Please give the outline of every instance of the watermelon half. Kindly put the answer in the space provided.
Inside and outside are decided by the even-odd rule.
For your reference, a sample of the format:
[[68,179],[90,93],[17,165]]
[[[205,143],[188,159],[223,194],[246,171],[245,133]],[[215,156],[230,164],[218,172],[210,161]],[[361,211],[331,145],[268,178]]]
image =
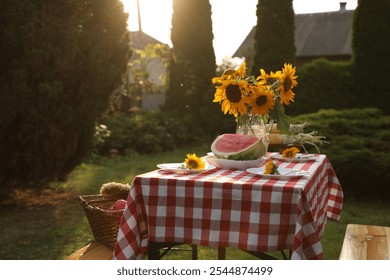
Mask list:
[[216,138],[213,142],[211,146],[211,150],[217,158],[227,159],[234,160],[254,160],[259,158],[265,155],[266,151],[265,147],[260,138],[248,135],[234,134],[222,134]]

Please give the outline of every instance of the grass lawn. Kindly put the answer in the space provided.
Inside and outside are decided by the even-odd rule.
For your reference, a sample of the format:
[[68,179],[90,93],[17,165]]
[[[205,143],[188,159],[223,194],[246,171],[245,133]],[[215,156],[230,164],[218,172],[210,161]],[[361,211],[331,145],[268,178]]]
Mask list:
[[[67,183],[53,184],[51,188],[40,191],[29,191],[15,190],[13,194],[13,200],[0,202],[0,259],[16,259],[33,260],[37,259],[50,260],[62,259],[77,249],[94,240],[82,208],[79,204],[78,196],[84,194],[97,194],[102,184],[111,181],[126,183],[130,183],[135,175],[155,169],[157,163],[182,161],[187,153],[195,153],[200,156],[208,152],[208,146],[189,149],[179,149],[174,153],[170,152],[150,155],[136,155],[132,157],[109,159],[97,159],[81,165],[70,175]],[[328,221],[322,242],[326,259],[338,259],[346,227],[348,223],[368,224],[390,226],[390,204],[378,201],[359,201],[346,197],[340,222]],[[251,255],[235,249],[227,248],[226,259],[255,259]],[[217,253],[215,249],[206,247],[199,247],[199,259],[216,259]],[[174,252],[167,254],[166,259],[190,259],[190,253],[184,252]]]

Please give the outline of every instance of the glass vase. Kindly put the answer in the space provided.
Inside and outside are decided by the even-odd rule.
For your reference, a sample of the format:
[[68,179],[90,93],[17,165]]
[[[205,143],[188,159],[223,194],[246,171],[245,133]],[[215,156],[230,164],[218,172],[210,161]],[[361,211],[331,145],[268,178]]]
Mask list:
[[237,117],[236,120],[237,124],[236,125],[236,134],[249,135],[254,136],[262,140],[263,143],[267,151],[269,143],[267,127],[265,124],[263,116],[261,115],[244,114]]

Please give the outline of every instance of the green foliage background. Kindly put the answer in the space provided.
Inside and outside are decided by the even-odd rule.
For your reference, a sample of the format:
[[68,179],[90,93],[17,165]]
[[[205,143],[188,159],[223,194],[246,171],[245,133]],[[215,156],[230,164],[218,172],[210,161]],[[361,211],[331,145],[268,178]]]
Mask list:
[[182,124],[179,120],[169,117],[160,110],[156,110],[149,112],[142,112],[134,114],[117,113],[112,116],[105,116],[100,122],[106,126],[110,132],[110,136],[106,138],[96,146],[96,153],[100,155],[109,155],[111,149],[116,149],[120,155],[147,154],[165,151],[171,151],[180,146],[194,141],[194,138],[190,134],[187,127]]
[[382,111],[376,108],[364,108],[366,109],[321,110],[316,113],[299,115],[293,118],[294,123],[308,122],[310,125],[307,132],[314,130],[326,137],[330,144],[324,144],[321,148],[321,153],[326,154],[329,158],[342,185],[345,195],[355,197],[361,199],[376,199],[389,200],[388,191],[388,187],[390,183],[390,116],[384,115]]
[[127,17],[119,0],[92,0],[88,1],[66,0],[2,0],[0,10],[0,154],[0,183],[7,184],[23,183],[25,185],[45,182],[56,179],[62,179],[89,154],[92,147],[96,120],[106,108],[109,95],[120,82],[120,75],[124,70],[129,49],[126,25]]
[[280,70],[283,66],[284,63],[295,64],[294,25],[294,12],[292,2],[292,0],[259,0],[256,11],[257,21],[254,38],[254,53],[251,72],[254,75],[258,76],[260,68],[265,70],[267,72]]
[[358,101],[358,97],[354,89],[354,78],[352,72],[352,66],[351,62],[333,62],[326,59],[317,59],[310,63],[305,65],[301,68],[297,68],[298,86],[293,90],[296,94],[295,98],[295,102],[290,105],[289,109],[289,113],[293,115],[312,113],[316,112],[321,109],[345,109],[357,107]]
[[353,25],[353,56],[355,84],[355,89],[356,93],[359,97],[359,107],[372,106],[382,109],[384,113],[390,114],[390,97],[388,85],[388,81],[390,74],[390,69],[387,64],[390,58],[390,1],[386,0],[373,0],[375,1],[362,0],[355,11]]
[[169,68],[169,79],[166,105],[164,110],[170,114],[174,113],[177,117],[181,119],[190,130],[193,135],[206,135],[212,137],[218,134],[223,123],[223,115],[221,114],[217,104],[213,104],[214,94],[214,89],[211,82],[211,78],[215,76],[216,63],[213,45],[213,39],[211,15],[211,6],[208,0],[173,0],[173,6],[172,25],[171,34],[172,46],[172,55]]

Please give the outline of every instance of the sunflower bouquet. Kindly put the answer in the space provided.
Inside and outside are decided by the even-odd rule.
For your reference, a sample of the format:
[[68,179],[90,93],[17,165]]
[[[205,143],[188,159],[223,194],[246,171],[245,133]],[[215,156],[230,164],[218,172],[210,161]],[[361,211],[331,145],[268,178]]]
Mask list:
[[317,135],[316,130],[306,134],[303,130],[309,124],[290,124],[288,117],[285,113],[285,107],[294,102],[295,94],[292,90],[297,84],[296,68],[289,64],[285,63],[281,71],[267,73],[261,68],[259,77],[249,76],[246,75],[246,65],[245,62],[236,70],[228,69],[219,77],[212,78],[212,82],[216,89],[213,102],[219,102],[221,105],[221,109],[224,114],[228,113],[234,115],[238,123],[243,119],[245,122],[249,122],[250,127],[259,116],[264,124],[268,124],[267,132],[267,136],[269,143],[275,146],[299,146],[307,153],[305,145],[310,145],[315,147],[320,153],[318,146],[330,142],[324,141],[325,137]]
[[296,70],[291,64],[285,63],[281,71],[271,72],[268,74],[262,69],[260,69],[260,74],[257,78],[246,75],[246,65],[245,61],[237,70],[229,69],[224,72],[221,77],[215,77],[211,80],[216,89],[213,102],[220,102],[222,110],[224,114],[230,113],[236,117],[241,116],[262,116],[265,123],[276,121],[278,126],[281,131],[288,132],[290,124],[284,108],[285,105],[290,105],[294,100],[295,95],[292,90],[297,84],[297,76],[295,76]]

